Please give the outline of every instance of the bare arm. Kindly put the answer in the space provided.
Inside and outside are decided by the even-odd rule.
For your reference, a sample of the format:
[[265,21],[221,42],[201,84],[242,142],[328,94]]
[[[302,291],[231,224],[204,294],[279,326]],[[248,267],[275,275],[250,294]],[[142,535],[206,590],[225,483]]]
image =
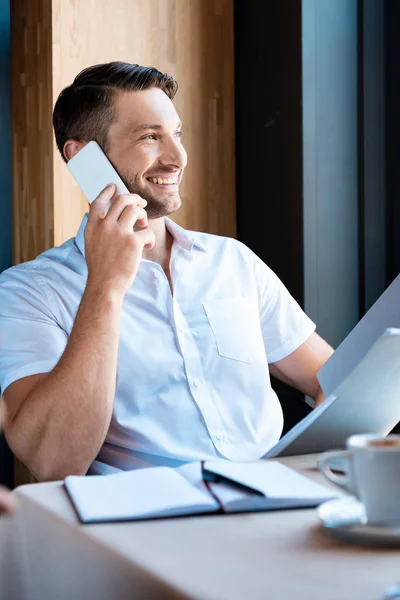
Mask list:
[[39,480],[61,479],[70,474],[85,474],[96,456],[107,434],[112,413],[115,389],[120,317],[121,307],[126,290],[131,286],[136,274],[144,247],[154,245],[154,234],[147,228],[134,233],[133,227],[136,222],[147,227],[147,219],[144,209],[145,201],[134,195],[116,197],[106,217],[105,208],[115,188],[107,188],[92,205],[85,233],[85,247],[88,270],[87,284],[68,343],[60,360],[50,373],[25,378],[10,385],[4,393],[6,408],[5,433],[11,448]]
[[97,454],[105,438],[111,418],[114,394],[121,298],[88,286],[83,297],[68,344],[59,362],[53,370],[40,379],[26,397],[20,397],[21,402],[16,412],[15,394],[19,393],[23,380],[15,382],[5,392],[4,396],[9,415],[5,425],[5,433],[10,446],[21,460],[25,463],[39,480],[64,478],[68,474],[84,474]]
[[318,334],[313,333],[301,346],[288,356],[281,360],[269,365],[269,369],[271,374],[286,383],[306,394],[315,400],[317,406],[321,404],[325,398],[316,376],[317,372],[331,355],[333,350]]

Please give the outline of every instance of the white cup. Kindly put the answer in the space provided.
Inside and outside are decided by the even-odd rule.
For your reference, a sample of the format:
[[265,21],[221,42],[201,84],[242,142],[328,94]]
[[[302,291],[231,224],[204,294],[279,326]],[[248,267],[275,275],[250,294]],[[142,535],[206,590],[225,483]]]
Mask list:
[[[328,480],[344,488],[354,495],[363,503],[368,523],[377,524],[400,523],[400,435],[391,434],[386,437],[378,434],[360,434],[349,437],[346,443],[347,450],[327,452],[321,455],[317,461],[318,468]],[[345,473],[341,475],[333,472],[329,464],[339,458],[346,464]]]

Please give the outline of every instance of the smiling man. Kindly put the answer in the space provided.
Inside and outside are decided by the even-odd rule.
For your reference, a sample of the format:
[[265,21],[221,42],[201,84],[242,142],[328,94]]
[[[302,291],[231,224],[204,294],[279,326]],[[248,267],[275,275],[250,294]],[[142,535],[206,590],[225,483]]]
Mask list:
[[205,459],[254,460],[262,456],[280,437],[283,419],[280,404],[270,385],[270,373],[313,397],[318,403],[324,400],[315,375],[332,351],[274,273],[244,245],[235,240],[182,229],[167,217],[182,206],[178,188],[188,159],[182,143],[182,125],[172,102],[177,86],[173,78],[154,69],[120,62],[86,68],[60,95],[55,106],[53,122],[57,144],[64,161],[71,159],[89,140],[97,140],[124,181],[131,194],[115,196],[115,186],[108,186],[92,204],[75,238],[38,256],[35,260],[9,269],[0,278],[0,382],[7,408],[5,431],[11,448],[40,480],[60,479],[69,474],[102,473],[153,465],[177,465],[187,461]]

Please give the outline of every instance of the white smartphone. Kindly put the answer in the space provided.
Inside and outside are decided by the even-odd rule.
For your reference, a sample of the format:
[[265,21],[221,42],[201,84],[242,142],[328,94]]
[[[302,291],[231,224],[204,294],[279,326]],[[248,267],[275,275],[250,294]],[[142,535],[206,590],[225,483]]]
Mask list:
[[67,162],[67,167],[90,204],[94,201],[103,189],[109,184],[116,184],[116,194],[129,194],[129,191],[113,166],[96,141],[90,141],[73,157]]

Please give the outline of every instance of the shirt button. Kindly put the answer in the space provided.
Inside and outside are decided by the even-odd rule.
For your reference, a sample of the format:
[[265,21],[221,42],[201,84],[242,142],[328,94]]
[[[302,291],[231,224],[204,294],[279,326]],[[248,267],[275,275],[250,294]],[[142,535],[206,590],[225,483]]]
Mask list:
[[193,381],[193,386],[197,388],[197,386],[198,388],[201,384],[200,380],[196,379],[194,380]]
[[159,279],[161,275],[160,272],[156,271],[155,273],[154,271],[154,277],[155,279]]

